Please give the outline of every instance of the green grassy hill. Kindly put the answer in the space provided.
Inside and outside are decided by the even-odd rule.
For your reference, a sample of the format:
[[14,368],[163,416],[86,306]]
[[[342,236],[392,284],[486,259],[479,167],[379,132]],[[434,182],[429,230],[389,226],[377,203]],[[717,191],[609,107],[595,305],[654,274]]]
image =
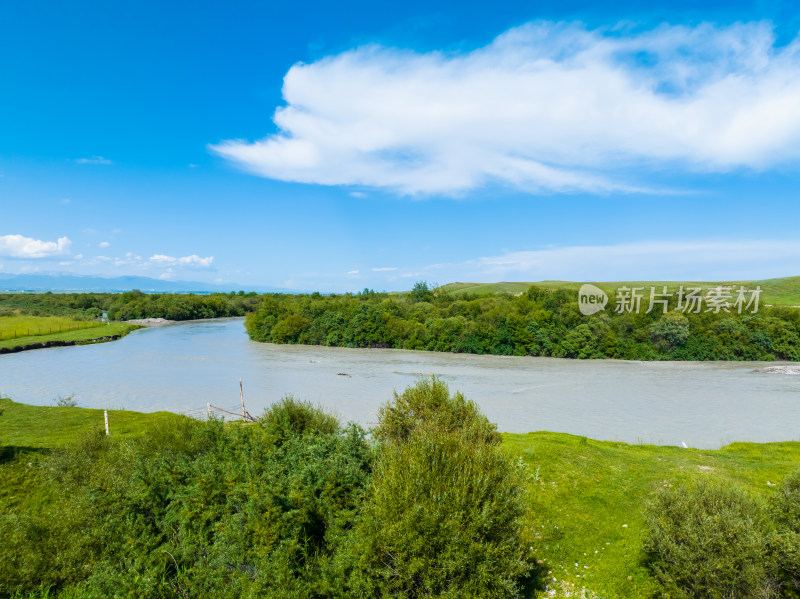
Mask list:
[[[591,282],[612,296],[615,290],[622,286],[647,288],[667,286],[668,290],[677,290],[679,286],[708,288],[720,285],[744,286],[750,289],[760,286],[762,290],[761,305],[790,306],[800,306],[800,276],[782,278],[745,281],[721,281],[709,282],[687,281],[636,281],[614,282]],[[535,282],[468,283],[464,282],[451,283],[438,288],[456,295],[470,293],[468,294],[486,295],[502,293],[518,294],[524,292],[532,285],[548,289],[564,289],[577,291],[584,282],[558,281],[541,281]]]

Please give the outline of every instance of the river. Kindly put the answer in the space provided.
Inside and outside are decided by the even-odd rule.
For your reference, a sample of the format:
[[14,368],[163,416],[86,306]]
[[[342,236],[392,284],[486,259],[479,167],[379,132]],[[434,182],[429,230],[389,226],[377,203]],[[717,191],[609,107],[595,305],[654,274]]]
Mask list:
[[50,406],[55,398],[73,394],[81,407],[203,414],[207,402],[235,411],[239,410],[239,378],[243,379],[247,410],[255,416],[286,394],[324,406],[345,421],[351,420],[367,426],[375,421],[379,406],[420,377],[434,374],[476,402],[501,431],[522,433],[543,430],[565,432],[597,439],[714,448],[736,441],[768,442],[800,439],[800,376],[759,372],[760,368],[777,363],[639,362],[466,355],[429,352],[277,345],[252,342],[247,338],[241,318],[190,322],[139,330],[114,343],[36,350],[0,356],[0,393],[19,402]]

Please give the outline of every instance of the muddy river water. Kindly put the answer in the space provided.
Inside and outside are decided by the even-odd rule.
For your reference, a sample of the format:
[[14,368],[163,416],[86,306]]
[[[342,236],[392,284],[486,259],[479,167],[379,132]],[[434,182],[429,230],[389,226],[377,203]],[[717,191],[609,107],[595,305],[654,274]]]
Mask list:
[[55,398],[73,394],[81,407],[204,414],[206,403],[239,411],[239,378],[243,379],[247,411],[257,416],[270,404],[287,394],[325,406],[345,421],[352,420],[367,426],[376,420],[377,408],[420,376],[436,375],[477,403],[502,432],[525,432],[543,430],[565,432],[597,439],[714,448],[736,441],[771,441],[800,440],[800,376],[796,365],[764,371],[780,363],[636,362],[466,355],[428,352],[276,345],[251,342],[245,333],[242,319],[209,320],[141,329],[114,343],[38,350],[0,356],[0,392],[16,401],[50,406]]

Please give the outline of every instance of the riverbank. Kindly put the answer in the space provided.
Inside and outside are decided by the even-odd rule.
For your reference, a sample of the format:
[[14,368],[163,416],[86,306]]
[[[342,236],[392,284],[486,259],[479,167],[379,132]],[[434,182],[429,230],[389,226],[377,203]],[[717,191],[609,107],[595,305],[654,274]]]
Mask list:
[[[604,597],[631,598],[649,596],[656,590],[656,582],[642,563],[641,545],[645,534],[643,509],[651,493],[660,486],[698,475],[732,482],[754,494],[769,498],[782,478],[800,463],[800,442],[765,443],[734,443],[715,451],[597,441],[578,436],[547,432],[502,435],[504,449],[527,466],[531,520],[528,524],[535,554],[547,571],[551,589],[566,592],[587,588]],[[0,403],[0,444],[6,448],[0,460],[0,513],[14,513],[29,485],[34,484],[39,461],[55,449],[74,442],[103,427],[103,410],[33,406],[2,399]],[[109,424],[113,438],[135,438],[149,427],[186,418],[165,412],[147,414],[109,410]]]
[[143,326],[125,323],[108,323],[107,325],[63,331],[50,334],[28,335],[0,341],[0,354],[4,354],[53,347],[58,347],[102,343],[117,340]]

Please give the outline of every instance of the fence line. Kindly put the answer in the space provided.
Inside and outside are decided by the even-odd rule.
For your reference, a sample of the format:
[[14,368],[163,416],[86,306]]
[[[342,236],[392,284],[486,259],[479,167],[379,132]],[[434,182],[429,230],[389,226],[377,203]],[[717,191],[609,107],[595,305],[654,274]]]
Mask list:
[[[56,331],[56,327],[52,327],[35,329],[32,333],[30,328],[18,329],[14,329],[14,335],[9,335],[8,331],[4,332],[0,330],[0,341],[14,339],[22,337],[48,335],[56,333],[64,332],[64,325],[59,325]],[[79,330],[98,327],[103,325],[103,323],[95,321],[88,321],[86,325],[83,326],[68,324],[65,331]]]

